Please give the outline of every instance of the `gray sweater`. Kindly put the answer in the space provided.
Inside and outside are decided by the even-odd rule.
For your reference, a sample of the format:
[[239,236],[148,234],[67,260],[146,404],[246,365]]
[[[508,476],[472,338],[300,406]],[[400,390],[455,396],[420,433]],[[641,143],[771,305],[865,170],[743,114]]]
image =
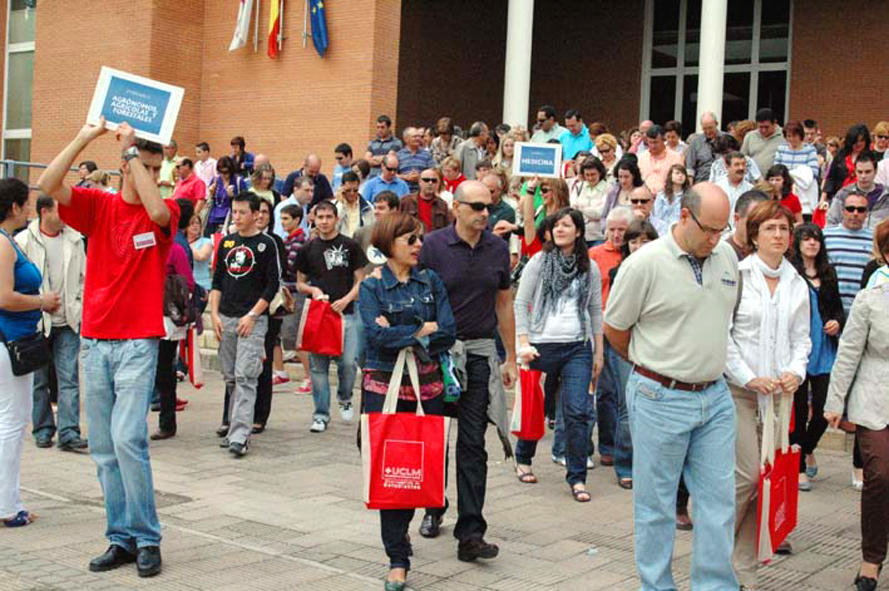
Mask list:
[[[514,303],[516,326],[516,335],[529,335],[529,341],[531,335],[541,333],[543,329],[543,322],[535,320],[533,312],[541,304],[542,296],[542,284],[540,280],[540,274],[544,253],[540,252],[534,255],[528,262],[523,271]],[[589,283],[590,287],[584,310],[586,321],[586,334],[577,333],[577,341],[591,340],[594,335],[602,334],[603,317],[601,291],[601,276],[597,265],[591,262],[589,271],[590,275]]]

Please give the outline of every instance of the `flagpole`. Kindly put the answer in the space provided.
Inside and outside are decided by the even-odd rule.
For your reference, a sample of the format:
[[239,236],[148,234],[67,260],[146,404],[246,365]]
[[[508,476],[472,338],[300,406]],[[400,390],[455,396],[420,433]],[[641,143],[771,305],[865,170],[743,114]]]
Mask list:
[[303,33],[303,48],[306,48],[307,44],[307,39],[308,35],[307,30],[308,23],[309,5],[309,0],[305,0],[304,26]]
[[260,8],[261,0],[256,0],[255,10],[254,33],[254,53],[258,52],[259,28],[260,12]]
[[284,17],[284,0],[280,0],[279,7],[279,29],[278,34],[277,41],[279,52],[281,51],[283,44]]

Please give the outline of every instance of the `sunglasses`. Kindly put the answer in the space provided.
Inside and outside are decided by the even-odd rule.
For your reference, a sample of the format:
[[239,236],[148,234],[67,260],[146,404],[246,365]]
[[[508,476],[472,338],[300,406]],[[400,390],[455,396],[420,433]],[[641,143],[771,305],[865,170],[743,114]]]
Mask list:
[[423,182],[433,183],[438,181],[438,179],[437,177],[427,178],[422,177],[419,179]]
[[345,158],[341,155],[337,155],[336,157],[335,155],[335,160],[337,161],[341,161]]
[[358,190],[356,189],[343,189],[342,192],[344,194],[353,194],[358,193]]
[[537,123],[541,124],[547,121],[545,120],[547,119],[537,119]]
[[630,199],[630,203],[634,205],[638,205],[648,203],[652,200],[650,199]]
[[423,238],[418,234],[411,234],[406,238],[407,245],[411,246],[415,245],[418,241],[422,242]]
[[877,135],[876,138],[880,140],[885,140],[889,139],[889,135]]
[[493,205],[480,202],[474,202],[458,201],[458,203],[469,206],[473,211],[480,212],[484,211],[486,209],[490,211],[493,207]]
[[385,165],[384,164],[382,168],[383,168],[388,171],[396,171],[398,170],[397,167],[389,167]]
[[866,213],[869,209],[865,206],[845,206],[844,208],[846,212],[853,213]]

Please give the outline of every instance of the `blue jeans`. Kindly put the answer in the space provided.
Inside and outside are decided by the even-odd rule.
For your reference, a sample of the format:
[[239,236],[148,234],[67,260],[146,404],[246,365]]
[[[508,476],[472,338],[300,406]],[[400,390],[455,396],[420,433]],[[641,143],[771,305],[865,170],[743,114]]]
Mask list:
[[330,363],[333,358],[337,364],[338,383],[337,398],[341,404],[351,402],[357,369],[357,358],[359,346],[359,339],[358,324],[360,320],[356,313],[343,315],[344,337],[343,352],[341,356],[336,358],[324,355],[310,354],[310,360],[312,391],[315,409],[313,419],[319,419],[327,423],[330,419],[330,395],[329,372]]
[[147,417],[157,368],[158,339],[105,340],[83,338],[81,342],[81,357],[85,402],[89,428],[90,454],[96,464],[104,498],[107,523],[106,536],[112,543],[132,552],[142,547],[159,545],[161,536],[156,510],[148,443]]
[[614,438],[614,467],[618,479],[632,478],[633,456],[633,447],[629,421],[629,416],[626,398],[626,387],[632,367],[630,363],[621,358],[606,340],[605,351],[605,367],[602,376],[608,373],[608,379],[616,379],[616,387],[618,407],[617,419]]
[[[56,371],[58,386],[58,442],[60,446],[80,436],[80,394],[77,363],[80,347],[80,339],[78,334],[68,327],[53,327],[49,337],[52,349],[53,363]],[[50,371],[49,366],[45,366],[34,373],[32,424],[32,434],[37,438],[52,438],[57,431],[50,399],[49,383]]]
[[605,363],[599,380],[596,397],[599,449],[600,455],[614,455],[617,436],[616,431],[618,419],[619,401],[619,392],[620,386],[618,373],[613,371],[614,367],[609,367],[608,358],[608,353],[611,348],[606,338],[604,353]]
[[699,393],[670,389],[633,371],[628,380],[626,394],[635,453],[633,471],[634,489],[635,557],[643,591],[671,591],[676,589],[671,568],[675,531],[677,485],[681,474],[696,500],[695,527],[691,573],[691,587],[696,590],[719,591],[736,591],[739,587],[731,562],[734,537],[735,507],[735,408],[728,388],[723,378]]
[[[542,371],[548,374],[559,375],[560,381],[559,399],[557,405],[557,422],[559,413],[563,418],[567,448],[567,474],[566,479],[570,485],[586,482],[586,462],[589,449],[592,404],[589,390],[592,373],[592,350],[590,341],[569,343],[547,343],[533,344],[541,356],[530,363],[531,369]],[[516,462],[529,466],[536,452],[537,441],[519,440],[515,448]]]

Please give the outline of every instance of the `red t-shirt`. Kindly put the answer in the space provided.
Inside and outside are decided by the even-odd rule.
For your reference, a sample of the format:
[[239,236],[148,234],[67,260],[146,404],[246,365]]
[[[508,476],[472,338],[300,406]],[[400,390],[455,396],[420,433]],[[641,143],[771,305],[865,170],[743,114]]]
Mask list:
[[789,209],[794,215],[802,212],[801,204],[799,199],[794,193],[790,193],[781,200],[781,204]]
[[417,198],[419,210],[419,217],[427,232],[431,232],[433,228],[432,219],[432,205],[433,201],[424,199],[418,195]]
[[199,200],[202,200],[206,197],[207,191],[206,185],[196,174],[192,174],[188,179],[179,181],[176,186],[172,197],[173,199],[184,198],[190,199],[195,206]]
[[163,321],[163,288],[167,261],[180,215],[179,206],[171,199],[164,200],[170,212],[169,230],[162,228],[152,221],[142,204],[126,204],[121,195],[94,189],[73,187],[70,205],[59,205],[59,214],[63,221],[89,238],[83,299],[84,303],[81,333],[84,337],[102,339],[131,339],[163,337],[165,333]]

